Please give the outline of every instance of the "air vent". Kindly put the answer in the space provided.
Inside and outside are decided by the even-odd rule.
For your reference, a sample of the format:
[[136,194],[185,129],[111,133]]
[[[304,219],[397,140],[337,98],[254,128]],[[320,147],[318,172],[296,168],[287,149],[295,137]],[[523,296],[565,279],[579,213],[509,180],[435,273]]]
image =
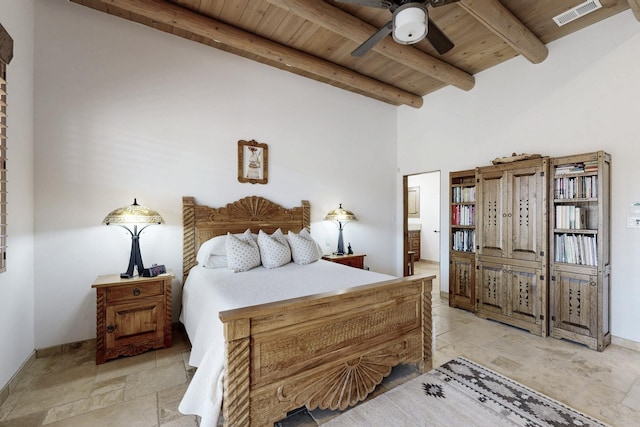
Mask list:
[[552,18],[558,26],[562,26],[571,22],[583,16],[603,7],[602,6],[599,0],[589,0]]

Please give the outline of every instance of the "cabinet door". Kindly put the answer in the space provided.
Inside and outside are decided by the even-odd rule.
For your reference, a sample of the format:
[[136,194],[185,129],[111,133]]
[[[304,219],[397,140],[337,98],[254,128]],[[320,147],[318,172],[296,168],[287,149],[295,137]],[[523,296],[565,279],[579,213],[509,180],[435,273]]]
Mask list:
[[108,349],[120,346],[133,345],[144,346],[148,340],[162,340],[164,332],[164,326],[165,312],[163,300],[160,297],[155,299],[139,300],[135,302],[116,304],[107,306],[106,311],[106,346]]
[[462,308],[471,311],[475,311],[475,259],[471,256],[460,257],[456,256],[452,256],[450,263],[449,305],[452,307]]
[[553,327],[589,337],[597,337],[597,276],[561,271],[555,271],[551,281],[553,302],[552,311],[552,323]]
[[504,210],[503,216],[507,221],[508,245],[507,258],[530,261],[542,261],[544,257],[544,239],[546,235],[546,213],[545,205],[546,197],[546,186],[542,167],[528,167],[507,172],[507,194],[506,201],[507,205]]
[[543,330],[546,331],[545,322],[546,312],[545,314],[546,306],[543,302],[546,298],[544,275],[539,268],[524,267],[510,264],[507,268],[509,276],[509,295],[508,299],[510,303],[508,315],[513,318],[529,323],[543,325]]
[[502,263],[497,263],[485,261],[479,261],[477,268],[476,285],[477,311],[485,311],[500,314],[507,314],[506,303],[507,290],[506,283],[508,279],[507,272]]
[[479,194],[477,220],[477,255],[484,256],[502,257],[506,256],[507,246],[506,213],[504,209],[506,203],[504,201],[507,195],[505,191],[505,174],[501,171],[491,171],[478,173],[478,190],[477,194]]

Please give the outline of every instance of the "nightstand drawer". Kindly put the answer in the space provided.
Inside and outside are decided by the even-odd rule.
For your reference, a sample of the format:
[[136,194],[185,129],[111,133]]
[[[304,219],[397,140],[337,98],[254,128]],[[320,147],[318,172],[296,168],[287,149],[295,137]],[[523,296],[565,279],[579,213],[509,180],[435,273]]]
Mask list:
[[123,285],[116,287],[107,288],[107,301],[111,302],[133,300],[139,298],[154,296],[163,295],[164,291],[164,280],[159,280],[160,281],[142,283],[127,285]]
[[326,255],[322,257],[322,259],[336,263],[360,269],[364,269],[364,257],[367,255],[361,254],[355,254],[351,255]]

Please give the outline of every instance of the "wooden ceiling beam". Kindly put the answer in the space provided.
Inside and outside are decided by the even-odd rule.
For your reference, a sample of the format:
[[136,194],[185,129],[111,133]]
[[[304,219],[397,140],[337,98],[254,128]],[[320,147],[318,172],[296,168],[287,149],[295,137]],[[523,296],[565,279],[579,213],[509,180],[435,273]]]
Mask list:
[[[349,69],[268,40],[163,0],[96,0],[100,3],[116,7],[146,18],[156,23],[164,24],[201,37],[213,45],[217,43],[245,51],[271,62],[280,64],[281,68],[303,76],[313,75],[334,86],[352,91],[394,105],[406,105],[417,108],[421,107],[423,103],[422,97],[363,75]],[[70,0],[83,5],[83,0]]]
[[[271,4],[282,8],[319,26],[361,44],[379,29],[324,1],[310,0],[265,0]],[[471,90],[475,84],[475,77],[439,59],[433,57],[415,48],[400,45],[386,37],[371,50],[447,84],[452,85],[464,90]]]
[[628,0],[629,6],[637,20],[640,21],[640,0]]
[[[548,55],[548,50],[544,43],[540,40],[517,18],[497,0],[460,0],[458,3],[463,9],[492,31],[501,38],[514,49],[534,64],[542,62]],[[631,2],[636,0],[628,0]]]

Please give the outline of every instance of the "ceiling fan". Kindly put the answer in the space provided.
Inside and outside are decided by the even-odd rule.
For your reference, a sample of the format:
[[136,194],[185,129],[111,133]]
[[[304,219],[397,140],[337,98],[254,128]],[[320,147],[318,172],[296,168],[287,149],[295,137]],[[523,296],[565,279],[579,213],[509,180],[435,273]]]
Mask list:
[[456,2],[460,0],[426,0],[422,1],[408,0],[336,0],[340,2],[364,6],[389,9],[392,14],[392,20],[382,27],[361,45],[352,52],[352,56],[361,57],[388,35],[392,34],[395,41],[400,44],[415,44],[426,37],[439,54],[444,54],[453,48],[454,44],[435,24],[428,16],[427,6],[436,7]]

